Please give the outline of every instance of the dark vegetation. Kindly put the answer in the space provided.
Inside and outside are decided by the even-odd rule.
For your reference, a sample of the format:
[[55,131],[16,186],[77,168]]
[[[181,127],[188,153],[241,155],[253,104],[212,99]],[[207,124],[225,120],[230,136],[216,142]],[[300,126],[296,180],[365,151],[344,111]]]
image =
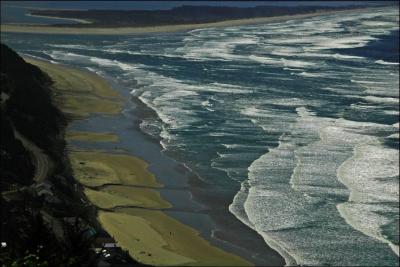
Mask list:
[[[93,245],[98,238],[111,238],[100,227],[96,219],[96,208],[86,201],[79,184],[75,183],[65,152],[64,130],[67,122],[64,115],[52,104],[51,79],[37,67],[27,63],[16,53],[1,43],[1,69],[0,73],[1,83],[1,140],[0,151],[1,161],[0,184],[1,198],[0,196],[1,218],[0,240],[2,244],[0,248],[0,262],[2,266],[132,266],[137,264],[121,249],[114,249],[106,259],[100,251],[103,248]],[[34,181],[35,164],[31,150],[16,136],[16,132],[37,146],[48,156],[54,167],[41,181]]]
[[355,6],[339,7],[304,6],[290,7],[268,6],[262,6],[246,8],[232,7],[193,6],[182,6],[166,10],[74,10],[32,10],[29,12],[33,15],[53,16],[58,17],[84,19],[91,21],[94,24],[61,24],[57,26],[92,27],[115,27],[138,26],[152,26],[165,25],[205,23],[222,21],[227,20],[277,16],[299,14],[311,13],[324,10],[340,10],[354,8]]
[[60,136],[62,130],[65,126],[66,122],[62,114],[51,102],[51,92],[49,88],[51,82],[50,78],[36,67],[27,63],[14,52],[4,45],[1,48],[1,90],[10,96],[6,104],[2,110],[6,115],[4,119],[13,123],[15,128],[20,132],[23,132],[26,137],[31,140],[53,157],[54,160],[58,160],[62,154],[65,145],[63,140]]

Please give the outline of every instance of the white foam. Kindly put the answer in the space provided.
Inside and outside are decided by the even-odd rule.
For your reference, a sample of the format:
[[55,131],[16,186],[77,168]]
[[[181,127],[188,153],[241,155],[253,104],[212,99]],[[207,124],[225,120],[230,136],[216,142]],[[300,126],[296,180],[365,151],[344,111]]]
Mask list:
[[25,55],[29,57],[35,58],[41,60],[45,61],[49,61],[54,64],[59,64],[61,63],[52,60],[48,60],[48,59],[37,56],[32,55],[27,53],[21,53],[19,54]]
[[242,37],[226,37],[225,34],[221,34],[212,29],[208,29],[205,31],[199,31],[208,33],[207,37],[210,37],[214,35],[214,39],[204,42],[202,39],[204,35],[191,35],[183,39],[185,44],[185,45],[176,49],[175,52],[179,55],[181,55],[185,58],[198,61],[217,60],[227,61],[236,60],[242,60],[246,57],[235,55],[233,52],[235,48],[239,45],[250,45],[258,43],[258,39],[256,36]]
[[364,99],[369,102],[378,103],[382,103],[393,104],[398,105],[399,104],[399,100],[398,98],[386,97],[367,96],[365,96]]
[[212,106],[210,102],[208,101],[210,100],[206,100],[202,102],[201,103],[202,106],[207,107]]
[[46,44],[49,46],[59,48],[75,49],[88,50],[98,50],[94,48],[95,47],[82,45],[70,44]]
[[381,202],[386,201],[397,202],[399,195],[399,189],[390,183],[384,183],[378,180],[387,177],[395,177],[399,175],[398,150],[383,147],[376,139],[365,144],[356,145],[354,152],[354,156],[343,164],[338,171],[339,180],[343,182],[346,186],[352,190],[350,197],[350,201],[357,202]]
[[383,65],[399,65],[399,62],[389,62],[381,60],[377,60],[376,62],[375,60],[375,63]]
[[399,133],[394,133],[396,134],[392,134],[387,137],[388,138],[395,139],[399,139]]
[[[351,190],[349,201],[338,206],[338,210],[348,223],[365,234],[389,244],[395,253],[399,256],[399,247],[391,242],[388,238],[381,233],[381,227],[392,221],[385,216],[385,212],[393,212],[393,206],[386,206],[386,203],[398,204],[399,192],[399,186],[398,182],[399,172],[399,150],[384,147],[376,138],[368,142],[357,145],[354,150],[354,155],[339,167],[338,178],[343,183]],[[366,222],[364,218],[369,218]]]
[[294,68],[301,68],[299,69],[306,68],[316,66],[316,64],[312,62],[303,61],[299,60],[293,60],[281,58],[280,59],[263,56],[251,55],[250,54],[249,59],[264,64],[273,65],[281,67]]
[[305,77],[318,78],[322,77],[326,77],[328,76],[321,73],[314,73],[306,72],[302,72],[300,73],[290,73],[293,74]]
[[100,66],[114,67],[118,67],[123,70],[126,71],[130,71],[134,69],[136,69],[136,67],[129,64],[124,63],[116,60],[111,60],[102,58],[94,57],[90,57],[90,61],[95,63]]
[[[350,239],[364,240],[363,244],[378,245],[372,240],[366,238],[350,226],[337,228],[334,232],[326,231],[332,223],[340,225],[341,218],[334,205],[326,205],[323,200],[331,195],[345,197],[349,195],[347,190],[337,181],[337,171],[343,162],[352,156],[352,151],[355,145],[377,139],[367,134],[377,131],[389,131],[393,130],[392,126],[373,123],[356,122],[348,120],[316,117],[314,113],[302,107],[296,109],[299,116],[296,122],[288,123],[283,119],[285,115],[281,114],[280,119],[287,130],[290,135],[282,135],[279,146],[256,160],[249,168],[249,187],[247,197],[245,192],[239,192],[240,198],[235,199],[229,210],[233,211],[238,210],[239,201],[244,201],[245,215],[236,215],[242,220],[250,225],[264,237],[265,241],[284,255],[287,262],[294,259],[297,264],[304,265],[320,265],[327,263],[340,265],[343,259],[349,262],[359,263],[359,259],[353,255],[347,255],[345,243],[337,244],[329,240],[337,240],[338,236],[346,236]],[[270,127],[276,127],[275,114],[251,107],[242,111],[246,115],[260,119],[265,118]],[[315,252],[329,248],[346,255],[342,258]],[[315,220],[324,221],[325,228],[312,227],[308,230],[308,224],[316,225]],[[371,168],[375,168],[377,173],[386,175],[384,168],[376,168],[371,163]],[[383,184],[375,183],[375,187],[394,191]],[[365,263],[374,261],[373,256],[369,255]],[[267,214],[274,219],[269,220],[262,214]],[[291,189],[287,187],[286,183],[291,184]],[[386,196],[385,200],[394,199]],[[391,171],[397,167],[390,167]],[[382,226],[382,222],[375,225]],[[379,249],[386,249],[380,245]]]
[[337,59],[358,59],[356,60],[360,59],[364,59],[364,57],[357,56],[345,55],[336,53],[331,56]]
[[43,51],[43,53],[44,53],[55,59],[60,60],[70,61],[79,60],[86,60],[90,57],[87,56],[74,53],[70,52],[67,52],[56,50],[48,52],[49,51]]
[[384,113],[388,115],[397,115],[398,117],[399,113],[399,110],[385,110]]
[[332,48],[339,49],[344,49],[362,47],[366,45],[369,41],[376,40],[376,38],[368,35],[361,36],[360,34],[360,36],[338,37],[336,35],[336,38],[320,37],[319,40],[316,40],[315,44],[308,49],[313,50],[317,50],[334,49]]

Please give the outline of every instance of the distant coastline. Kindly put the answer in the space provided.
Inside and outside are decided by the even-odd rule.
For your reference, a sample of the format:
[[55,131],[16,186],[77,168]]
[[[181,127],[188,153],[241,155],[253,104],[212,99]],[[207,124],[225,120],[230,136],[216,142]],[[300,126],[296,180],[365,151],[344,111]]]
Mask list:
[[106,35],[126,35],[139,34],[152,33],[175,32],[191,30],[204,28],[223,27],[260,24],[285,21],[295,19],[307,18],[325,14],[350,12],[361,12],[367,8],[356,8],[354,9],[321,11],[312,13],[266,17],[243,19],[227,20],[218,22],[191,24],[165,25],[157,26],[131,27],[114,27],[110,28],[104,27],[69,27],[68,25],[62,26],[43,25],[21,24],[1,24],[1,32],[31,33],[52,34],[69,34]]

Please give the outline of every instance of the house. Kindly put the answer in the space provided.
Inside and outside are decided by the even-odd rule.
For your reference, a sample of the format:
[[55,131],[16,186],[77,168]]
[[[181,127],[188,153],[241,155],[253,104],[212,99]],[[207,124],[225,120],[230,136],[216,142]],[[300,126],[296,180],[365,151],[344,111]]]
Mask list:
[[117,244],[113,237],[98,237],[94,240],[93,244],[95,247],[96,248],[108,248],[106,249],[112,248],[116,248],[117,246]]

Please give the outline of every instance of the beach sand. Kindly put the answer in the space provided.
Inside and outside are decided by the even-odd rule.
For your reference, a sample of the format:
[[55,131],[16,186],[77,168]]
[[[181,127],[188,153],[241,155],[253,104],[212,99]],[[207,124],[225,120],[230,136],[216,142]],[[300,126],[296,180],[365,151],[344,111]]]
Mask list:
[[109,184],[130,185],[157,188],[162,186],[156,180],[155,176],[147,170],[147,163],[140,159],[129,155],[117,154],[95,151],[72,151],[68,154],[74,171],[75,177],[82,185],[94,187]]
[[94,27],[84,27],[52,26],[48,25],[44,26],[40,25],[31,25],[1,24],[1,32],[39,33],[48,34],[75,34],[82,35],[80,34],[91,35],[125,35],[150,33],[173,32],[197,29],[215,27],[223,27],[245,25],[260,24],[283,21],[294,19],[306,18],[330,13],[353,12],[363,10],[361,7],[356,9],[336,11],[321,11],[312,13],[293,15],[288,15],[272,17],[266,17],[245,19],[229,20],[219,22],[209,23],[189,24],[157,26],[133,27],[106,28]]
[[47,73],[54,82],[53,90],[54,99],[59,108],[68,116],[75,118],[82,118],[87,117],[92,113],[106,114],[111,115],[121,113],[123,104],[121,96],[115,91],[111,87],[106,81],[97,75],[88,71],[80,70],[74,68],[70,68],[60,64],[51,64],[45,61],[35,59],[28,57],[23,58],[29,63],[37,66]]
[[[98,209],[98,219],[103,228],[113,236],[121,247],[127,250],[132,257],[140,262],[157,265],[182,265],[213,266],[217,265],[230,266],[248,266],[252,264],[247,260],[214,246],[202,237],[199,232],[164,213],[174,207],[160,196],[159,190],[163,187],[156,179],[155,175],[149,171],[149,164],[142,159],[115,149],[107,151],[75,147],[72,151],[71,146],[68,152],[75,179],[84,186],[84,192],[87,197]],[[123,104],[121,96],[112,89],[102,78],[90,73],[58,64],[52,64],[44,61],[28,58],[24,59],[46,71],[55,82],[54,87],[55,100],[62,110],[72,115],[75,120],[86,118],[94,114],[101,114],[105,116],[112,116],[117,115],[121,112]],[[83,141],[93,137],[102,143],[107,143],[110,139],[115,140],[113,133],[106,132],[86,131],[77,132],[67,130],[67,136]],[[93,105],[88,105],[87,98],[93,99]],[[88,143],[95,143],[94,139]]]
[[119,139],[117,135],[110,133],[98,133],[94,132],[76,131],[68,131],[66,134],[66,139],[69,140],[81,141],[92,142],[118,142]]
[[171,208],[172,205],[160,197],[160,193],[156,190],[148,188],[139,188],[131,187],[120,185],[109,185],[111,186],[102,187],[101,190],[95,190],[87,188],[85,189],[85,193],[91,202],[98,207],[102,209],[112,209],[124,206],[139,207],[153,209],[164,209]]
[[[238,257],[211,246],[210,244],[198,235],[198,233],[191,228],[168,216],[164,212],[142,209],[130,208],[126,208],[113,213],[107,212],[100,212],[99,215],[100,222],[113,236],[119,240],[122,247],[128,250],[130,254],[144,263],[157,266],[161,265],[178,266],[176,265],[195,266],[245,266],[250,264]],[[141,231],[128,231],[133,228],[141,229]]]

